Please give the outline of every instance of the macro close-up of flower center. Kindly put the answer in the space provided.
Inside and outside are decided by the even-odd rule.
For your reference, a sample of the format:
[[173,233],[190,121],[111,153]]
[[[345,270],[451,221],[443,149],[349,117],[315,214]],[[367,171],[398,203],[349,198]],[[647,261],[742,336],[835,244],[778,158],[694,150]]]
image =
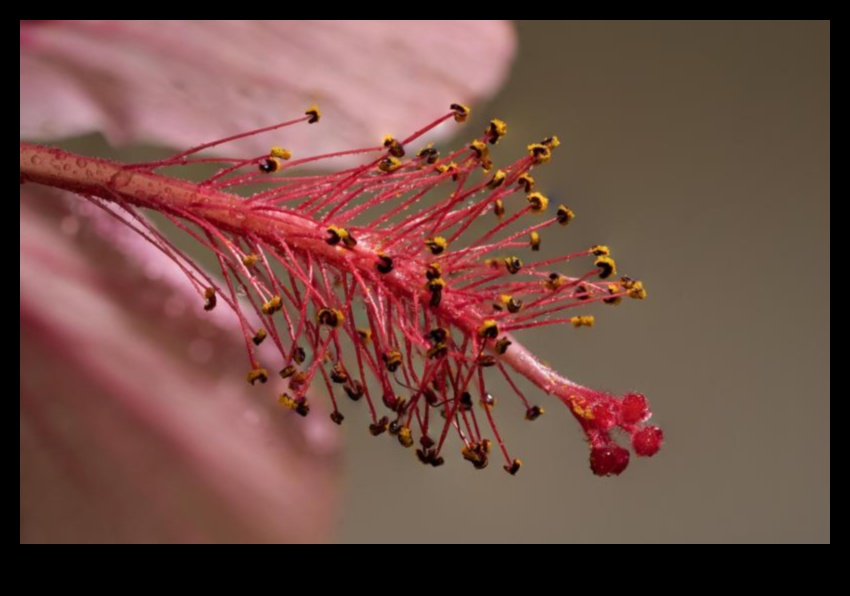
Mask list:
[[[244,336],[249,384],[274,386],[279,404],[304,417],[311,413],[311,395],[328,394],[331,420],[340,425],[345,418],[343,401],[365,402],[371,420],[367,429],[375,436],[387,434],[430,466],[442,466],[450,433],[459,437],[461,456],[478,470],[487,467],[492,454],[498,451],[506,471],[516,475],[523,461],[511,453],[496,424],[497,397],[488,390],[487,377],[504,377],[531,422],[544,413],[544,407],[521,391],[512,378],[518,374],[565,404],[580,424],[590,445],[590,467],[597,476],[618,475],[628,466],[630,452],[614,440],[617,428],[629,436],[636,455],[654,456],[664,437],[659,427],[644,424],[651,417],[646,398],[636,392],[617,397],[576,384],[543,364],[514,338],[513,332],[549,325],[592,327],[595,316],[585,313],[588,305],[618,305],[624,298],[642,300],[648,295],[641,281],[619,274],[609,246],[596,245],[537,262],[532,258],[550,234],[565,234],[576,213],[567,205],[554,205],[536,185],[531,172],[551,160],[560,142],[554,135],[527,145],[527,155],[507,165],[496,165],[490,151],[507,132],[507,123],[497,119],[465,145],[443,156],[425,137],[439,125],[466,122],[471,108],[455,103],[445,114],[404,138],[385,137],[379,145],[323,155],[299,156],[287,147],[272,145],[267,154],[247,157],[198,157],[206,149],[225,151],[229,142],[260,134],[285,136],[289,126],[319,125],[322,113],[314,105],[300,118],[204,144],[157,162],[122,165],[28,144],[21,144],[21,179],[73,191],[105,210],[164,253],[185,275],[205,311],[224,306],[234,311]],[[208,274],[144,217],[142,210],[155,210],[210,251],[221,269],[218,276]],[[215,163],[221,168],[206,180],[192,184],[157,171],[196,163]],[[363,164],[322,175],[303,171],[299,166],[331,167],[335,157],[364,156]],[[569,275],[558,270],[571,261],[583,263],[581,275]],[[233,192],[262,185],[266,188],[241,197]],[[480,234],[473,224],[485,217],[489,230]]]

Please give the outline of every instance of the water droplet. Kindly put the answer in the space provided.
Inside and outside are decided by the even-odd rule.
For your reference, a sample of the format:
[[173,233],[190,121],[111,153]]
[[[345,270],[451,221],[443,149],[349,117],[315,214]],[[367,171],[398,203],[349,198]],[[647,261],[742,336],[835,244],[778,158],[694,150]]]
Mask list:
[[130,183],[133,177],[133,173],[129,171],[123,170],[115,175],[112,179],[112,183],[114,187],[119,188],[126,186]]
[[70,164],[66,163],[62,166],[62,170],[66,172],[70,171],[71,167]]
[[30,160],[33,165],[38,165],[42,162],[41,157],[37,155],[33,155]]
[[80,168],[84,168],[87,166],[87,162],[84,158],[80,157],[79,156],[76,160],[76,165]]

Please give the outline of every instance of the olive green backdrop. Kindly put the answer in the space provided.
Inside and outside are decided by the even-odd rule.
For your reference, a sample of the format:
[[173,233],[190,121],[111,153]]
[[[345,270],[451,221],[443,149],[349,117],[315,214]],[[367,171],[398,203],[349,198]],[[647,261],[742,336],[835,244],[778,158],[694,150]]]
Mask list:
[[495,465],[480,473],[454,456],[439,470],[416,465],[410,453],[367,435],[364,424],[343,425],[347,436],[347,494],[340,522],[341,541],[565,541],[826,541],[830,540],[829,450],[829,23],[519,22],[519,56],[508,85],[490,106],[477,106],[476,128],[493,115],[507,120],[511,131],[496,155],[504,160],[523,151],[525,143],[555,133],[563,140],[554,163],[534,173],[542,188],[579,215],[566,235],[544,237],[544,256],[600,242],[611,244],[622,270],[647,282],[649,300],[593,310],[598,324],[592,331],[555,328],[524,334],[526,343],[577,382],[614,391],[638,390],[647,393],[668,440],[664,450],[653,460],[636,460],[619,479],[598,479],[588,471],[586,446],[564,407],[532,392],[547,407],[547,415],[532,424],[506,401],[499,425],[526,467],[513,479]]

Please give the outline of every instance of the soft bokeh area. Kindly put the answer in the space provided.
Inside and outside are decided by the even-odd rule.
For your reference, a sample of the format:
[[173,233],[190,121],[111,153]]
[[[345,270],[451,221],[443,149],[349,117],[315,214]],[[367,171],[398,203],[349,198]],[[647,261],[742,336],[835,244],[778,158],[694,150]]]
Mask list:
[[622,271],[645,280],[650,299],[596,310],[597,324],[593,329],[549,328],[521,335],[529,346],[578,382],[619,392],[633,389],[646,392],[668,441],[654,460],[635,460],[621,478],[599,479],[590,474],[580,433],[564,407],[551,402],[543,418],[528,424],[506,398],[499,425],[525,466],[514,479],[494,465],[481,473],[454,457],[440,470],[419,466],[405,450],[391,449],[355,424],[345,427],[348,488],[340,537],[342,541],[546,541],[559,542],[830,541],[829,309],[829,23],[519,23],[519,56],[507,86],[492,105],[479,107],[474,128],[493,115],[507,120],[510,134],[495,151],[496,160],[521,153],[525,143],[555,133],[563,140],[553,163],[534,172],[541,188],[576,211],[577,218],[563,237],[544,236],[542,257],[603,241],[611,245]]

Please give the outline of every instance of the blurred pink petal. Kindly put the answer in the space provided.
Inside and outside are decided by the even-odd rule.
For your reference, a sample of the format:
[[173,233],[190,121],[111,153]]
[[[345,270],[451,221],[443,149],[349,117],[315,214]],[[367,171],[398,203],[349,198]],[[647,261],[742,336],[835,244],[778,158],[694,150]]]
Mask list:
[[[283,142],[314,154],[373,143],[385,134],[409,134],[412,123],[427,122],[454,102],[475,104],[495,92],[506,76],[515,47],[514,30],[506,21],[330,21],[308,22],[278,21],[52,21],[21,24],[21,137],[33,138],[57,137],[101,130],[116,143],[147,142],[183,147],[245,131],[299,115],[312,103],[318,103],[324,112],[322,126],[332,133],[318,134],[311,126],[287,129]],[[237,153],[260,154],[268,149],[268,139],[248,139],[232,147]]]
[[[222,307],[206,314],[172,262],[86,202],[28,186],[21,188],[21,530],[21,542],[214,541],[326,541],[335,519],[338,437],[322,411],[303,419],[276,406],[270,387],[250,387],[244,381],[244,354],[234,318]],[[375,143],[384,133],[407,134],[415,124],[428,121],[453,102],[475,103],[493,93],[506,75],[514,48],[513,30],[506,22],[230,22],[52,21],[21,24],[21,136],[40,139],[100,131],[116,142],[148,142],[185,147],[296,116],[315,101],[325,112],[320,127],[298,126],[286,129],[281,142],[315,153]],[[227,152],[247,154],[267,152],[270,139],[261,137],[229,146]]]
[[201,309],[196,297],[171,283],[172,263],[141,241],[135,248],[143,259],[128,259],[111,243],[102,241],[97,233],[78,228],[79,218],[61,210],[61,200],[47,191],[26,189],[21,202],[21,542],[90,541],[315,541],[327,539],[334,520],[337,439],[324,415],[302,419],[276,406],[272,390],[245,384],[239,338],[231,330],[194,316]]

